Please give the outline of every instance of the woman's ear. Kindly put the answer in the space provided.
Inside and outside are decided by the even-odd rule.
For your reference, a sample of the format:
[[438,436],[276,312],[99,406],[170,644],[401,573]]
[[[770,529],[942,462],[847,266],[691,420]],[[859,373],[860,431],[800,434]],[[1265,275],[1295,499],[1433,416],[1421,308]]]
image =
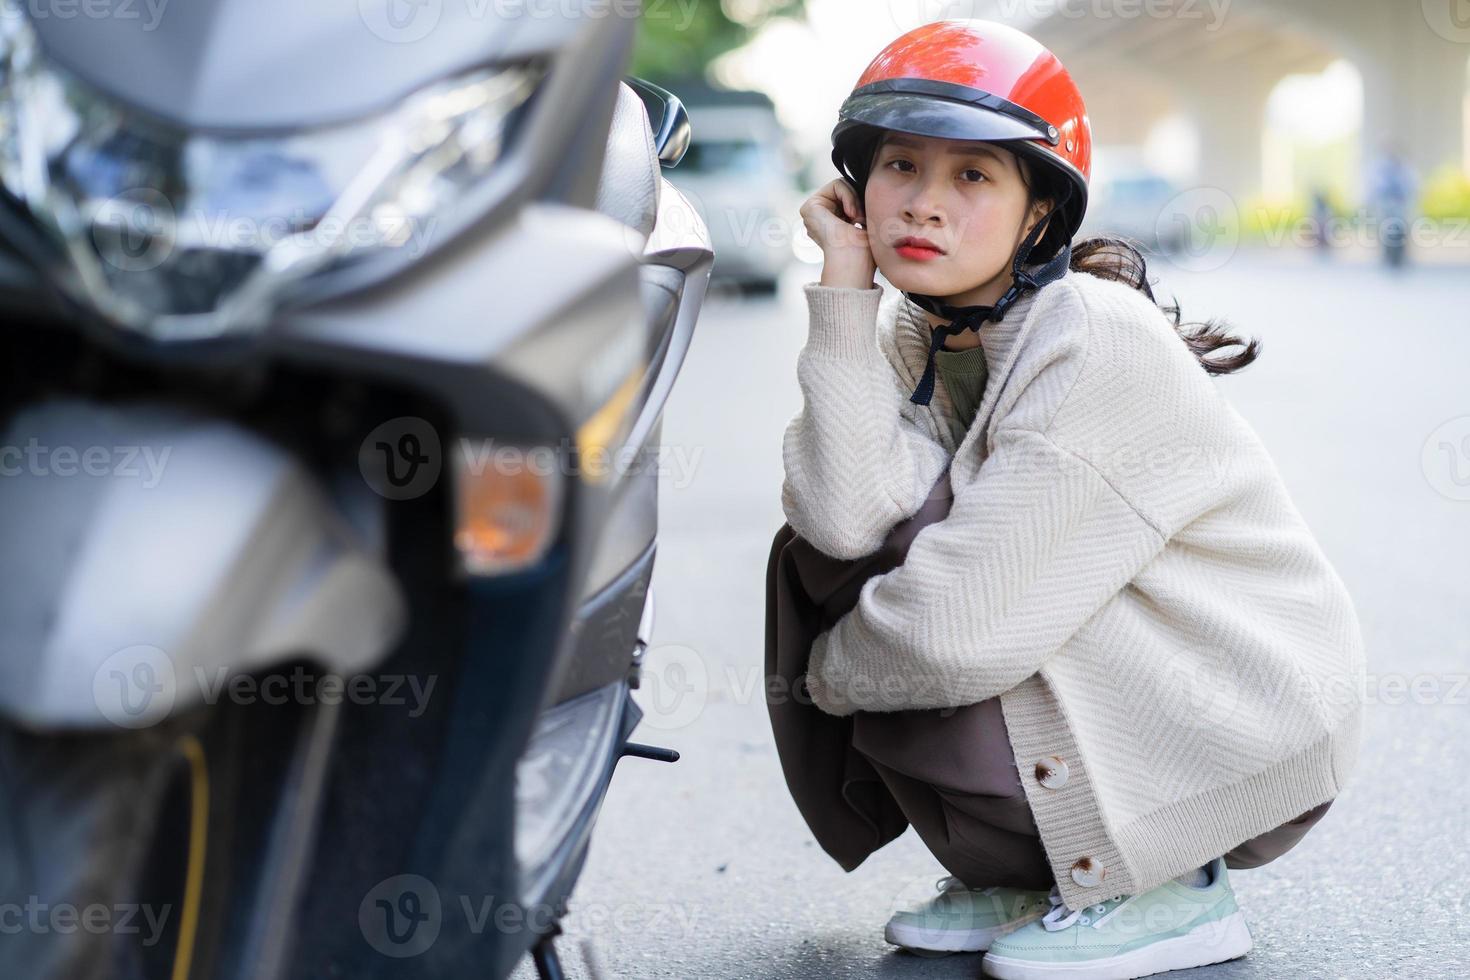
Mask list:
[[1022,237],[1031,233],[1037,223],[1041,221],[1052,209],[1051,201],[1037,200],[1032,202],[1028,212],[1026,225]]

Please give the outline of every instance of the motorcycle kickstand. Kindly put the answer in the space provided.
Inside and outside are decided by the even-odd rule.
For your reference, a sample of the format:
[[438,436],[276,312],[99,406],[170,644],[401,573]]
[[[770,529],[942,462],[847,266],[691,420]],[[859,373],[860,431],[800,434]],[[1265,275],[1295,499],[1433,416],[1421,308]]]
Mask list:
[[532,949],[532,958],[540,980],[566,980],[554,942],[554,938],[563,932],[559,921],[555,921],[548,932],[540,937]]
[[680,757],[678,750],[629,741],[625,741],[619,756],[631,756],[666,762],[676,762]]

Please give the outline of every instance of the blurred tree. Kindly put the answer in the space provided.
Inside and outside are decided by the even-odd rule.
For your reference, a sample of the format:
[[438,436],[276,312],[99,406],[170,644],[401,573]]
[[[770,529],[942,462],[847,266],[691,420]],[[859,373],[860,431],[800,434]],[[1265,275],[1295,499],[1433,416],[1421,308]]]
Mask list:
[[709,63],[717,56],[742,45],[774,16],[805,16],[805,0],[644,0],[630,73],[656,83],[674,78],[703,77]]

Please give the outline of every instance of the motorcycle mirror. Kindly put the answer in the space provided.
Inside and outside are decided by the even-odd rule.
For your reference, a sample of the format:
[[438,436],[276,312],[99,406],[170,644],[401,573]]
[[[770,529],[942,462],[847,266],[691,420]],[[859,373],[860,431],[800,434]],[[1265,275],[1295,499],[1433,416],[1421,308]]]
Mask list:
[[687,110],[677,96],[665,89],[643,79],[632,76],[625,76],[623,81],[633,89],[643,102],[648,113],[660,164],[664,168],[672,168],[678,164],[688,147],[692,136],[692,129]]

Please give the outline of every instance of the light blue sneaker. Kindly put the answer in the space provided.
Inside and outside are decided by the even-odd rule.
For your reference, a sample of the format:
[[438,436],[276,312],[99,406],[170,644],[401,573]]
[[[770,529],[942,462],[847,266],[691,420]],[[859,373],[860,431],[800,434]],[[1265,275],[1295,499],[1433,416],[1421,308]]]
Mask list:
[[1041,918],[1049,907],[1048,892],[1000,886],[969,889],[953,874],[937,879],[938,894],[912,909],[901,909],[892,915],[885,927],[884,936],[888,942],[921,954],[983,951],[988,949],[995,938]]
[[1223,858],[1216,858],[1206,866],[1209,882],[1197,888],[1171,880],[1139,895],[1119,895],[1075,911],[1066,907],[1054,886],[1050,898],[1052,908],[1039,920],[995,940],[982,962],[982,974],[1002,980],[1121,980],[1215,963],[1243,956],[1252,946],[1252,938],[1229,883]]

